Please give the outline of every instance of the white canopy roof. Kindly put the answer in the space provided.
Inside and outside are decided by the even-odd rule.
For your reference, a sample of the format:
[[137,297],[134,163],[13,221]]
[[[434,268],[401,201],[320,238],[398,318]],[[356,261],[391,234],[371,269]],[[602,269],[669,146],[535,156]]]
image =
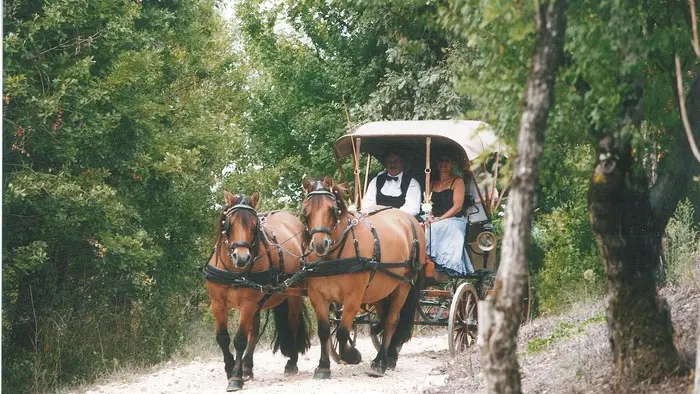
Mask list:
[[361,150],[381,157],[383,151],[390,148],[418,154],[425,149],[425,137],[431,137],[431,145],[437,148],[447,146],[460,147],[468,161],[473,160],[485,152],[494,152],[499,150],[499,144],[498,139],[489,125],[481,121],[465,120],[423,120],[419,121],[389,121],[373,122],[362,125],[349,134],[340,137],[335,144],[336,155],[341,158],[352,155],[352,139],[361,137]]

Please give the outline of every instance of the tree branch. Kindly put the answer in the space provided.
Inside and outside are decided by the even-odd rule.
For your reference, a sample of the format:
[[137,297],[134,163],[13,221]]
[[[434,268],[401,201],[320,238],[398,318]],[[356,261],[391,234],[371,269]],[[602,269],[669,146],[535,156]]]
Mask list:
[[[680,62],[678,55],[676,53],[675,58],[677,89],[678,100],[681,118],[691,150],[697,161],[700,161],[700,152],[699,152],[693,136],[692,131],[686,111],[683,90]],[[700,52],[700,48],[695,50]],[[693,4],[692,0],[691,0],[691,4]],[[694,40],[694,46],[696,43]],[[697,39],[696,35],[695,39]]]
[[[669,155],[665,156],[659,164],[659,178],[650,191],[650,200],[657,227],[664,228],[674,211],[677,204],[685,195],[692,178],[694,172],[700,171],[700,163],[693,160],[690,146],[685,137],[681,125],[672,131],[674,139]],[[683,105],[687,108],[688,121],[692,135],[695,139],[700,138],[700,74],[693,82]],[[676,98],[680,101],[682,96],[680,97],[677,82],[674,78],[672,85]]]
[[692,26],[693,38],[692,44],[694,49],[697,56],[700,57],[700,42],[698,38],[698,33],[696,16],[695,5],[695,0],[689,0],[690,7],[691,21]]

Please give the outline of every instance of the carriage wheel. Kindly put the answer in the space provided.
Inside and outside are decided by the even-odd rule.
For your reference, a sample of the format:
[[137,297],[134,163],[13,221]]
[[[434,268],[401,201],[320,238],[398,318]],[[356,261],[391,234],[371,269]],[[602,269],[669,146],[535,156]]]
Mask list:
[[478,334],[477,293],[476,288],[470,283],[462,283],[457,289],[452,299],[452,303],[450,307],[448,326],[448,340],[450,355],[453,357],[462,352],[475,343]]
[[[341,304],[332,303],[330,304],[329,319],[330,330],[329,345],[329,355],[332,360],[339,364],[342,364],[339,351],[339,343],[337,337],[337,331],[341,321],[342,313]],[[357,328],[355,324],[353,324],[350,331],[350,340],[355,343],[357,336]]]
[[420,320],[431,322],[445,322],[448,320],[449,304],[445,298],[441,297],[427,297],[421,299],[418,310],[417,310]]
[[[367,304],[364,309],[372,319],[368,320],[373,322],[370,326],[370,332],[369,334],[373,345],[376,351],[379,351],[381,347],[383,338],[383,331],[374,334],[372,328],[376,325],[380,324],[376,311],[373,305]],[[400,353],[402,345],[397,348],[397,353]]]
[[[523,298],[522,303],[521,319],[520,321],[522,325],[530,321],[531,317],[532,290],[531,285],[531,279],[528,272],[528,279],[526,292]],[[491,272],[480,278],[477,284],[479,299],[484,299],[494,287],[497,274],[496,272]]]

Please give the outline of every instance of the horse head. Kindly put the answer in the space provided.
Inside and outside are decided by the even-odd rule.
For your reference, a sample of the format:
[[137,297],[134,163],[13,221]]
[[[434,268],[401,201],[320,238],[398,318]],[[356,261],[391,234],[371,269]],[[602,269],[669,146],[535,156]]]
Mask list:
[[309,242],[309,248],[319,256],[325,256],[330,250],[333,243],[332,234],[339,224],[342,215],[347,214],[347,210],[343,197],[346,191],[345,186],[337,183],[328,175],[321,181],[311,181],[307,179],[303,179],[303,187],[306,193],[306,196],[303,203],[303,209],[304,221],[306,225],[306,235]]
[[224,192],[226,204],[220,218],[219,243],[224,242],[231,262],[236,268],[244,269],[255,260],[259,242],[259,229],[260,223],[256,209],[259,199],[259,193],[255,192],[250,196],[239,194],[235,195],[227,191]]

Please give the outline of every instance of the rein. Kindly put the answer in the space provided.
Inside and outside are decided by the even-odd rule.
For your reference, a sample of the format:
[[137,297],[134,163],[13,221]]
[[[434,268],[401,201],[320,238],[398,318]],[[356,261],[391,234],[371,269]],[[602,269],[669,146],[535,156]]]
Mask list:
[[[340,275],[365,271],[370,271],[370,283],[377,271],[381,272],[395,279],[414,285],[414,278],[406,278],[388,270],[392,268],[406,267],[411,269],[414,273],[418,271],[418,262],[419,244],[415,227],[411,224],[413,243],[409,260],[402,262],[395,262],[387,263],[381,262],[381,251],[378,233],[372,223],[367,224],[364,219],[383,211],[391,208],[387,207],[356,217],[348,218],[348,224],[337,239],[332,239],[332,233],[337,227],[340,222],[341,211],[335,194],[326,190],[315,190],[308,193],[306,199],[316,196],[324,196],[332,199],[334,204],[333,213],[335,223],[333,227],[317,227],[309,230],[306,226],[308,239],[315,233],[324,233],[331,237],[332,246],[328,252],[329,255],[336,251],[338,257],[342,252],[351,233],[355,251],[355,257],[329,259],[325,260],[321,259],[303,266],[304,277],[316,277]],[[368,226],[373,237],[373,255],[370,259],[361,255],[357,238],[354,228],[360,222]]]

